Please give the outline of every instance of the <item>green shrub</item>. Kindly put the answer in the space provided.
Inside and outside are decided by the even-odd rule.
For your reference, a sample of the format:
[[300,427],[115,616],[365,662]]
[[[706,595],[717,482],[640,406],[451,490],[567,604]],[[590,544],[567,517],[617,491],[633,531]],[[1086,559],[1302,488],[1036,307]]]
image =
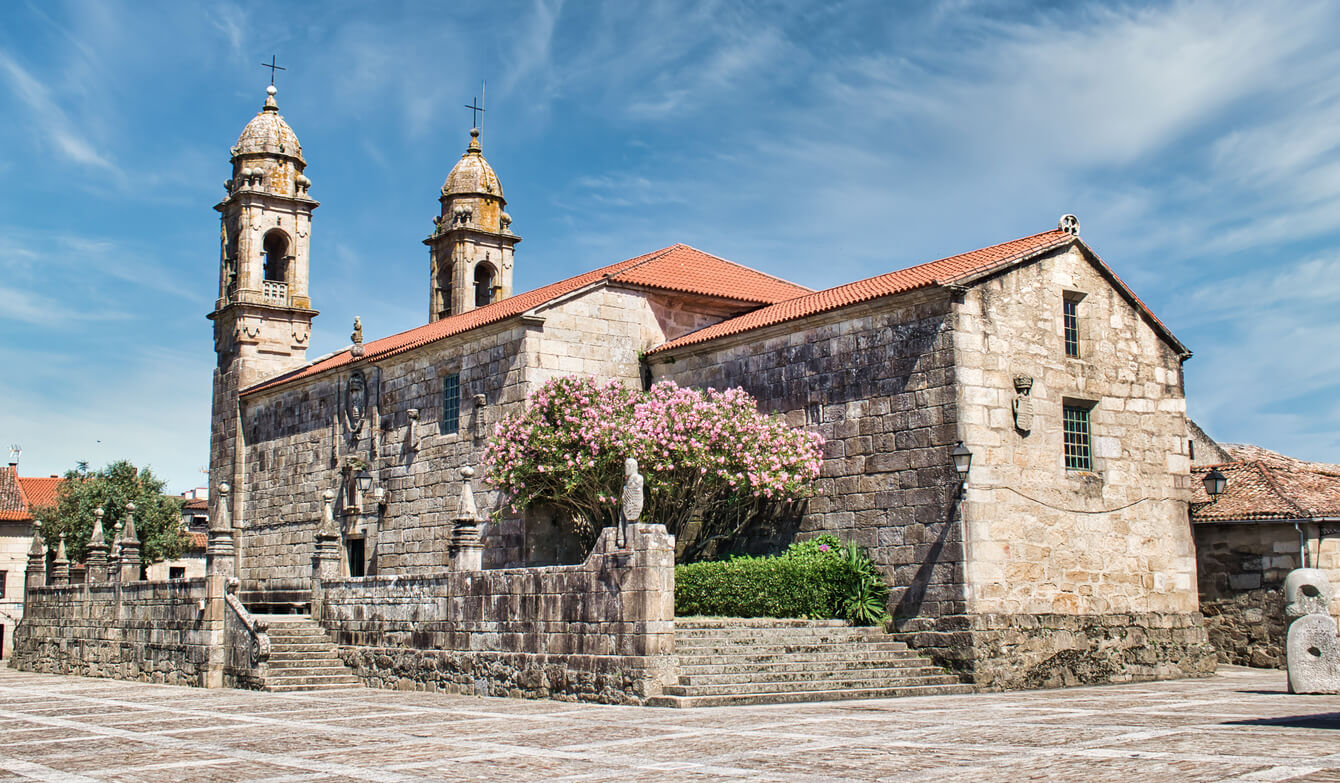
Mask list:
[[825,534],[793,545],[778,557],[735,557],[725,560],[699,562],[676,566],[675,604],[677,616],[709,616],[847,619],[859,625],[877,625],[888,619],[885,607],[889,591],[876,567],[854,543],[845,545],[833,535]]

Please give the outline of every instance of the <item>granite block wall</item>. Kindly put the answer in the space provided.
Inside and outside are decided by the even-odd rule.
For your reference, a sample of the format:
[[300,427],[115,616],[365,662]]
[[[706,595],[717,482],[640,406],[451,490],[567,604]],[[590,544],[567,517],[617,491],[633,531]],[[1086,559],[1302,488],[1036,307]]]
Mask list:
[[675,352],[651,356],[652,375],[686,385],[723,388],[739,385],[758,399],[761,410],[783,414],[791,425],[814,428],[825,437],[823,473],[817,483],[820,494],[811,500],[802,518],[754,533],[740,548],[754,552],[778,551],[794,539],[827,531],[865,546],[893,586],[890,607],[896,616],[936,616],[963,612],[963,550],[951,503],[957,478],[949,454],[957,440],[957,406],[954,390],[952,311],[948,292],[938,288],[932,292],[859,306]]
[[616,547],[615,531],[607,528],[586,560],[578,565],[323,580],[314,593],[314,616],[340,646],[344,660],[372,686],[494,695],[507,695],[636,704],[657,693],[673,671],[674,600],[674,540],[661,525],[632,525],[627,548]]
[[21,670],[205,687],[221,685],[210,680],[211,670],[217,671],[223,632],[221,614],[211,607],[207,578],[182,580],[29,588],[23,618],[17,630],[11,665]]

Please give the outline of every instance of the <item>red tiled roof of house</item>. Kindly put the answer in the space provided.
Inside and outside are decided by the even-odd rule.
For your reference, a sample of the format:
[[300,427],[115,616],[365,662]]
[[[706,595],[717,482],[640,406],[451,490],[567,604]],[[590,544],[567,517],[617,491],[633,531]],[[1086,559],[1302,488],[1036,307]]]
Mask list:
[[203,498],[196,498],[194,499],[186,499],[182,506],[183,510],[208,510],[208,501]]
[[[1240,461],[1193,467],[1193,490],[1192,519],[1197,523],[1237,520],[1290,520],[1340,517],[1340,465],[1305,462],[1258,447],[1224,444],[1223,448]],[[1226,491],[1212,500],[1205,490],[1201,478],[1214,467],[1227,477]]]
[[[602,280],[702,295],[754,304],[769,304],[807,293],[809,289],[731,262],[682,244],[672,246],[601,268],[385,338],[365,344],[363,360],[368,361],[389,357],[476,328],[508,319]],[[350,364],[355,360],[347,349],[291,373],[259,384],[244,391],[244,395]]]
[[668,342],[647,353],[655,354],[830,311],[879,298],[937,285],[966,284],[1043,253],[1076,242],[1085,249],[1100,269],[1150,320],[1153,326],[1181,353],[1187,353],[1184,347],[1131,290],[1096,254],[1074,235],[1062,230],[1053,230],[804,295],[759,309],[701,329]]
[[19,477],[19,481],[22,487],[30,509],[55,505],[57,501],[59,488],[64,479],[56,476],[49,477]]
[[188,532],[188,543],[186,547],[188,551],[204,551],[207,546],[208,533],[198,532]]
[[0,467],[0,521],[25,521],[31,519],[25,497],[14,466],[10,465]]

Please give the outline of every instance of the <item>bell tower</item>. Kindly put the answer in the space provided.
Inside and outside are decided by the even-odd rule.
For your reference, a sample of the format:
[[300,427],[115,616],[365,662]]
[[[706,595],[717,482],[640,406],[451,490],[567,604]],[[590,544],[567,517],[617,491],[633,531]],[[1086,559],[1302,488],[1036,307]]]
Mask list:
[[441,190],[439,215],[434,217],[435,231],[423,242],[430,247],[430,289],[429,322],[468,311],[511,296],[513,292],[513,253],[515,244],[522,239],[511,232],[511,217],[504,210],[506,203],[498,177],[482,154],[479,128],[474,128],[466,151],[449,174]]
[[269,85],[262,110],[247,123],[231,153],[232,177],[223,184],[227,195],[214,207],[221,215],[218,293],[214,309],[208,316],[213,322],[217,366],[214,374],[210,474],[212,488],[226,481],[242,489],[234,474],[239,428],[238,394],[241,390],[305,364],[312,320],[316,315],[308,292],[309,240],[312,212],[319,204],[307,194],[311,182],[304,173],[306,164],[299,141],[278,111],[275,86]]

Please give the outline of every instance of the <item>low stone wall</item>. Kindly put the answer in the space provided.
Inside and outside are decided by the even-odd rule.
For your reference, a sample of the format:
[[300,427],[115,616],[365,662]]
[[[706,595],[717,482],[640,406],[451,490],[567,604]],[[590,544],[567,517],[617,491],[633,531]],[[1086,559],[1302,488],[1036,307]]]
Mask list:
[[901,625],[899,638],[930,656],[940,665],[964,676],[983,690],[1028,689],[1208,676],[1216,670],[1216,657],[1199,614],[1146,612],[1094,615],[1036,614],[993,615],[989,614],[910,620]]
[[313,617],[333,635],[344,659],[370,686],[635,704],[656,693],[673,674],[674,594],[674,540],[660,524],[630,526],[628,548],[617,548],[614,528],[604,530],[592,552],[582,564],[534,568],[443,572],[429,575],[326,579],[313,592]]
[[100,677],[180,685],[214,686],[209,673],[216,670],[222,628],[216,612],[211,611],[208,578],[154,582],[115,582],[54,587],[29,587],[25,602],[25,614],[15,633],[12,667],[28,671]]
[[1211,641],[1218,650],[1219,660],[1224,663],[1270,668],[1284,668],[1286,628],[1282,587],[1287,573],[1301,566],[1298,534],[1292,524],[1215,522],[1195,524],[1200,605]]

